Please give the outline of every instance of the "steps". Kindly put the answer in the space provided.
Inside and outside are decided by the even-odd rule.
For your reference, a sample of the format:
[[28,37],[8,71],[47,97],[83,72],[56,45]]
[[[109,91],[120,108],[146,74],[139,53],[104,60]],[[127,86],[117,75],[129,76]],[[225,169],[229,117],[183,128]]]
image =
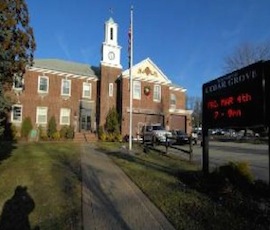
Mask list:
[[76,142],[81,142],[79,143],[86,142],[94,142],[98,140],[98,138],[96,134],[94,133],[75,133],[75,135],[73,141]]

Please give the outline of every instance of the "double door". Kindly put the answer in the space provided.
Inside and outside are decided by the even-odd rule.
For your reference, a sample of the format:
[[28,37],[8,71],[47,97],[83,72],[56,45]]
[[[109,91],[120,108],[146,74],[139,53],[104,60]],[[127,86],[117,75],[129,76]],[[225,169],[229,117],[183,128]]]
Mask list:
[[82,132],[87,131],[91,131],[91,110],[89,109],[81,109],[80,118],[80,131]]

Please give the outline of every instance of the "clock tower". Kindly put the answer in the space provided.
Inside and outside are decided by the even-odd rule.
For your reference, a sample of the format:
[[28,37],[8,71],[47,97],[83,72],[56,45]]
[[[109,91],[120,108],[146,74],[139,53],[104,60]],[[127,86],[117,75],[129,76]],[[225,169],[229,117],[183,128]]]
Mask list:
[[104,126],[109,109],[113,107],[117,109],[117,97],[119,92],[117,92],[118,88],[119,81],[117,81],[118,77],[122,74],[122,66],[120,63],[120,52],[121,48],[118,44],[117,37],[118,39],[118,26],[111,17],[106,23],[105,21],[104,41],[102,44],[102,49],[100,67],[100,84],[99,91],[100,89],[99,108],[99,120],[98,122],[99,126]]
[[121,64],[120,63],[120,52],[121,48],[118,44],[117,38],[118,34],[118,26],[111,17],[105,24],[105,40],[102,45],[102,54],[101,65],[111,66],[114,67],[118,68],[122,68]]

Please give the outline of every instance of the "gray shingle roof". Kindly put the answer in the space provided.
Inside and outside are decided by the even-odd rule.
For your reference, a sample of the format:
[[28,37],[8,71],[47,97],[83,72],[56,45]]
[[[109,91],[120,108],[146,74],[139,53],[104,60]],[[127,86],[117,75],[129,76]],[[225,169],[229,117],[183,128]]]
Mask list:
[[83,64],[74,62],[56,59],[35,59],[34,62],[33,67],[46,69],[58,71],[68,73],[79,75],[97,77],[99,77],[100,73],[100,69],[98,67],[94,67],[87,64]]

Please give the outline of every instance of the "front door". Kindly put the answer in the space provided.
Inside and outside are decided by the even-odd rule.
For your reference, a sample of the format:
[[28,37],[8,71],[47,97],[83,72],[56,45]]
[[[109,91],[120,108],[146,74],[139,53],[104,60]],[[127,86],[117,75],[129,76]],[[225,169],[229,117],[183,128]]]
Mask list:
[[83,109],[81,110],[80,119],[80,131],[91,131],[91,110],[87,109]]

